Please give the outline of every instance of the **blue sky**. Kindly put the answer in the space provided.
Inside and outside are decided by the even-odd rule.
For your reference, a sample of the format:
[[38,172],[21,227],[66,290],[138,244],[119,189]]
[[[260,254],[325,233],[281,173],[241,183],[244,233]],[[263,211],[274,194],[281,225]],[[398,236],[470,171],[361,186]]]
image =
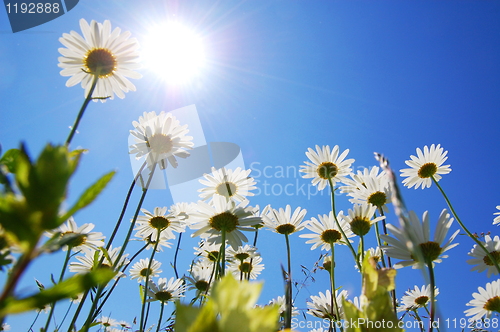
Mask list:
[[[65,88],[66,78],[59,75],[58,60],[59,37],[72,30],[80,32],[79,19],[102,21],[108,18],[113,25],[129,31],[142,44],[155,25],[172,20],[178,21],[196,31],[204,41],[207,63],[196,78],[183,85],[167,84],[153,69],[142,68],[143,79],[133,81],[138,91],[128,93],[124,99],[90,104],[72,144],[89,150],[72,182],[68,200],[73,201],[90,181],[113,169],[119,172],[98,201],[75,217],[78,224],[93,222],[98,230],[108,235],[117,218],[132,177],[128,151],[128,136],[133,122],[145,111],[168,111],[195,104],[207,142],[231,142],[240,146],[244,162],[261,185],[259,193],[251,199],[251,204],[300,207],[308,209],[307,219],[328,212],[330,207],[327,193],[307,197],[309,181],[292,172],[283,176],[278,172],[283,168],[298,169],[306,159],[305,150],[316,145],[339,145],[342,150],[349,149],[356,169],[376,165],[372,152],[385,153],[397,173],[417,147],[440,143],[448,152],[452,172],[440,181],[461,218],[472,232],[497,232],[492,223],[495,206],[499,204],[498,137],[500,72],[500,1],[309,1],[101,1],[81,0],[74,9],[57,19],[23,32],[12,34],[5,10],[0,10],[0,95],[1,102],[0,142],[4,151],[25,142],[34,157],[47,142],[62,144],[83,100],[83,90],[78,86]],[[473,292],[495,278],[469,271],[471,266],[465,263],[473,242],[460,234],[455,240],[461,244],[449,252],[449,257],[436,267],[439,306],[442,319],[461,319]],[[257,243],[267,269],[261,276],[265,283],[261,304],[281,294],[282,285],[279,265],[286,261],[284,239],[263,229]],[[407,206],[419,215],[428,209],[434,226],[445,203],[435,186],[425,190],[403,189]],[[103,314],[126,320],[138,312],[137,282],[126,281]],[[28,292],[36,288],[33,277],[49,285],[51,272],[57,274],[64,257],[56,255],[44,258],[28,272],[18,290]],[[348,248],[339,248],[338,284],[359,296],[360,287]],[[295,279],[301,280],[300,264],[310,268],[320,254],[295,235],[292,250]],[[327,276],[321,271],[299,293],[296,306],[305,310],[308,297],[328,288]],[[401,269],[397,276],[398,298],[406,289],[424,285],[421,274],[410,269]],[[156,206],[170,206],[173,201],[167,189],[149,192],[143,208],[152,210]],[[26,330],[34,315],[20,315],[6,320],[17,330]],[[195,241],[184,241],[182,256],[187,270]],[[306,191],[297,190],[291,195],[274,193],[289,183]],[[164,252],[164,278],[174,275],[168,267],[171,252]],[[350,208],[345,196],[338,197],[337,211]],[[264,183],[275,187],[275,192],[264,192]],[[396,223],[393,212],[386,220]],[[132,205],[139,200],[136,192]],[[134,304],[123,306],[121,301]]]

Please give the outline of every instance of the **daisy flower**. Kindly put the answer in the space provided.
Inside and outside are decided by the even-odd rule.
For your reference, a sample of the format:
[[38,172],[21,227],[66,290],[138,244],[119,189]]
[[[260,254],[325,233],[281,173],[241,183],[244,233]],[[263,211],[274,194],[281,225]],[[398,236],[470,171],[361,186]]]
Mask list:
[[[499,225],[500,223],[500,211],[496,212],[493,214],[497,217],[494,217],[493,225]],[[499,205],[495,207],[498,209],[496,210],[500,210],[500,205]]]
[[[381,239],[389,245],[381,247],[388,256],[403,260],[393,265],[396,268],[401,268],[407,266],[413,266],[413,268],[419,268],[422,263],[427,265],[429,262],[440,263],[443,258],[448,258],[443,253],[458,245],[458,243],[452,244],[451,243],[459,233],[459,230],[452,234],[446,243],[443,242],[453,222],[453,218],[450,217],[445,208],[441,213],[438,220],[433,241],[430,237],[430,225],[428,211],[423,212],[422,223],[414,211],[410,211],[407,227],[398,228],[390,224],[386,226],[394,236],[380,235]],[[413,255],[412,248],[419,247],[425,262],[419,262]]]
[[189,132],[186,125],[181,126],[179,121],[170,113],[162,112],[158,115],[154,112],[145,113],[139,118],[139,122],[135,121],[133,123],[135,130],[131,130],[130,134],[134,136],[135,144],[130,146],[129,154],[136,154],[136,159],[141,159],[144,155],[149,168],[154,168],[157,163],[161,169],[165,169],[169,162],[175,169],[178,165],[176,157],[183,158],[187,158],[190,154],[186,150],[191,149],[194,145],[192,141],[193,137],[185,135]]
[[353,206],[353,209],[348,209],[348,215],[344,216],[342,210],[340,214],[342,219],[346,220],[346,223],[350,225],[351,231],[355,234],[359,236],[363,236],[367,234],[373,224],[381,220],[385,219],[385,216],[382,216],[372,219],[378,207],[370,204],[365,203],[363,204],[357,204]]
[[[468,254],[474,258],[467,260],[467,264],[476,265],[470,270],[472,271],[476,270],[480,273],[487,269],[487,276],[489,279],[492,274],[499,274],[494,264],[489,257],[485,253],[483,249],[476,244]],[[485,235],[485,240],[483,244],[486,249],[490,254],[497,262],[500,261],[500,237],[496,236],[492,239],[489,235]]]
[[347,290],[342,290],[341,292],[335,291],[335,300],[339,311],[340,317],[338,317],[335,309],[335,305],[332,306],[332,295],[329,289],[324,294],[320,292],[318,296],[310,296],[312,302],[307,302],[308,309],[307,313],[319,318],[323,319],[327,319],[335,321],[342,319],[343,315],[343,311],[342,300],[347,298]]
[[301,165],[300,172],[306,173],[302,178],[312,178],[312,184],[318,186],[318,190],[323,190],[331,179],[333,185],[334,184],[339,181],[344,181],[351,170],[350,166],[354,161],[354,159],[345,159],[349,151],[348,149],[343,152],[339,156],[339,146],[337,145],[330,151],[329,145],[320,148],[317,144],[316,147],[316,151],[310,148],[307,150],[306,155],[310,161],[305,161],[305,165]]
[[[414,286],[414,289],[406,291],[404,296],[402,297],[401,302],[397,309],[398,312],[409,311],[417,310],[418,308],[425,307],[430,303],[431,298],[430,285],[423,285],[421,289],[417,286]],[[439,289],[435,287],[434,295],[434,299],[439,293]]]
[[198,202],[198,212],[192,215],[194,223],[191,228],[196,230],[191,237],[199,236],[211,243],[221,243],[222,239],[222,231],[224,231],[226,236],[226,240],[228,244],[236,248],[249,240],[246,237],[241,231],[255,231],[251,226],[260,223],[261,219],[253,214],[253,208],[247,207],[248,201],[242,202],[236,206],[233,201],[228,201],[223,198],[213,197],[211,204],[201,201]]
[[227,251],[227,256],[228,260],[241,261],[243,261],[249,258],[253,258],[259,256],[260,256],[260,254],[256,252],[257,248],[253,246],[246,244],[243,246],[239,246],[236,250],[233,248],[229,248]]
[[169,207],[169,213],[173,215],[175,218],[181,222],[183,222],[188,226],[190,225],[190,221],[189,217],[191,214],[196,212],[196,205],[197,204],[193,203],[179,202],[181,203],[176,203]]
[[5,323],[3,323],[0,327],[0,331],[7,331],[11,330],[11,326],[9,324]]
[[59,53],[63,56],[58,58],[58,66],[64,69],[59,73],[63,76],[70,76],[65,86],[70,87],[80,83],[85,92],[85,98],[89,93],[95,76],[98,80],[91,98],[99,98],[103,103],[106,98],[113,99],[115,94],[122,100],[125,96],[124,92],[135,91],[135,87],[127,78],[139,79],[143,76],[133,70],[141,68],[138,63],[139,55],[137,51],[139,46],[135,38],[130,38],[130,32],[121,33],[121,28],[115,28],[112,32],[110,21],[106,20],[101,24],[93,20],[89,25],[85,18],[79,21],[83,37],[73,30],[69,34],[65,33],[59,40],[66,48],[58,48]]
[[96,322],[102,325],[106,328],[112,327],[119,326],[118,321],[109,317],[106,317],[104,316],[97,319],[96,318]]
[[[329,215],[318,215],[318,219],[312,217],[305,226],[309,230],[315,233],[313,234],[302,234],[298,237],[311,239],[305,242],[307,244],[312,244],[311,251],[321,246],[321,250],[331,250],[331,244],[346,244],[342,234],[336,223],[332,212],[330,211]],[[347,238],[351,238],[355,236],[350,227],[340,213],[338,219],[338,220]]]
[[[374,248],[369,248],[369,249],[365,251],[365,256],[368,254],[374,260],[377,265],[378,268],[382,259],[382,250],[378,247]],[[359,269],[358,264],[355,264],[354,266],[357,271],[360,272]]]
[[351,179],[344,180],[345,186],[340,187],[341,192],[346,194],[352,198],[348,200],[354,204],[359,204],[368,203],[379,208],[386,208],[386,204],[390,201],[390,189],[388,177],[384,171],[379,173],[379,167],[374,166],[370,169],[366,168],[362,171],[358,170],[357,174],[351,173]]
[[[285,314],[286,308],[286,301],[285,296],[277,296],[279,297],[270,300],[268,304],[269,305],[278,305],[279,307],[279,312],[280,316],[283,316]],[[299,311],[298,311],[297,307],[293,306],[292,307],[292,316],[295,316],[299,315]]]
[[431,147],[425,146],[423,152],[420,148],[416,148],[417,156],[410,155],[411,160],[404,161],[406,164],[412,168],[401,169],[401,177],[406,177],[403,181],[404,185],[410,188],[414,186],[417,190],[421,185],[422,189],[431,187],[433,177],[436,182],[441,179],[441,174],[447,174],[451,172],[450,165],[442,165],[447,160],[447,156],[448,151],[446,151],[438,144],[436,147],[433,143]]
[[246,280],[248,279],[253,280],[257,278],[264,268],[264,264],[261,264],[263,257],[257,256],[253,258],[248,258],[242,261],[230,261],[228,267],[228,271],[233,274],[234,277],[238,280]]
[[[117,260],[121,247],[111,248],[106,252],[109,254],[103,257],[103,251],[85,248],[82,250],[83,256],[77,256],[76,259],[80,262],[71,262],[69,266],[69,271],[76,273],[87,273],[93,269],[97,262],[100,262],[102,258],[103,260],[100,266],[112,268],[110,267],[116,266],[115,271],[117,273],[114,278],[115,279],[126,275],[118,270],[129,262],[127,258],[128,254],[123,255],[117,264]],[[97,258],[96,256],[97,251]]]
[[152,241],[156,241],[158,237],[158,234],[163,235],[163,239],[175,239],[174,231],[180,233],[185,231],[185,224],[179,221],[171,214],[167,214],[167,207],[155,207],[154,212],[152,213],[145,209],[141,209],[145,216],[138,216],[134,230],[138,231],[135,236],[142,239],[148,238]]
[[206,260],[201,260],[194,263],[192,267],[189,271],[191,275],[184,277],[187,282],[187,290],[196,290],[198,294],[202,293],[206,294],[210,294],[210,288],[214,270],[214,264]]
[[72,216],[66,222],[57,228],[46,232],[45,235],[50,238],[59,233],[60,238],[71,236],[73,238],[65,245],[61,248],[65,251],[67,251],[69,246],[73,252],[78,252],[84,247],[96,249],[104,244],[105,235],[104,237],[101,232],[91,232],[95,225],[91,223],[86,223],[79,227],[77,225]]
[[199,196],[204,200],[210,200],[212,197],[217,196],[223,197],[241,202],[247,199],[246,197],[255,195],[249,191],[257,188],[253,185],[257,184],[252,177],[249,177],[251,170],[243,170],[239,167],[234,170],[223,168],[217,170],[216,168],[212,167],[212,174],[204,174],[204,178],[199,180],[200,183],[206,186],[206,187],[199,189],[200,194]]
[[148,274],[149,279],[156,277],[162,272],[161,267],[161,263],[153,259],[150,268],[149,265],[150,261],[148,257],[145,259],[140,259],[140,261],[134,264],[132,268],[129,271],[131,280],[135,279],[139,282],[146,281],[146,277]]
[[279,210],[273,209],[269,209],[268,213],[262,216],[262,220],[265,226],[279,234],[288,235],[302,230],[306,226],[307,222],[302,222],[308,210],[297,207],[292,214],[290,205],[287,205],[285,209],[280,208]]
[[478,289],[479,293],[473,293],[473,300],[469,301],[466,305],[472,307],[472,308],[465,310],[464,313],[468,316],[473,316],[470,320],[474,321],[479,320],[484,317],[489,318],[493,312],[500,313],[500,279],[486,284],[486,289],[479,287]]
[[151,281],[148,285],[147,294],[149,297],[146,301],[148,302],[159,301],[164,303],[170,301],[174,301],[179,299],[184,296],[183,294],[186,289],[182,279],[176,279],[173,277],[168,280],[165,278],[160,278],[157,283]]
[[[195,247],[195,252],[194,254],[200,257],[204,260],[214,263],[217,261],[220,251],[221,244],[214,243],[210,243],[205,241],[202,241],[199,247]],[[223,250],[227,250],[226,248]]]

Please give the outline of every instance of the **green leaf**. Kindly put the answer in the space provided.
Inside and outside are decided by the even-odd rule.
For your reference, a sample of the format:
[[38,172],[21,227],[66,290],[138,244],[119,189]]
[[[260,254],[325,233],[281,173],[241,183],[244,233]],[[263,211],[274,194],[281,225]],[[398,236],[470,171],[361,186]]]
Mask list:
[[214,309],[214,305],[212,301],[209,301],[201,308],[180,304],[180,302],[176,302],[176,311],[175,332],[220,332],[216,319],[217,315]]
[[116,173],[115,171],[111,171],[103,176],[88,188],[82,194],[77,201],[60,219],[61,223],[65,222],[68,219],[78,211],[92,203],[102,191],[108,184]]
[[41,291],[35,295],[20,299],[13,297],[8,298],[0,305],[0,318],[7,316],[5,315],[15,314],[44,307],[49,304],[53,303],[66,298],[73,298],[93,287],[106,284],[114,277],[115,273],[107,268],[102,268],[85,274],[78,274],[50,288]]
[[5,165],[7,169],[10,173],[14,173],[15,171],[17,159],[19,155],[22,152],[18,149],[9,149],[0,159],[0,165]]

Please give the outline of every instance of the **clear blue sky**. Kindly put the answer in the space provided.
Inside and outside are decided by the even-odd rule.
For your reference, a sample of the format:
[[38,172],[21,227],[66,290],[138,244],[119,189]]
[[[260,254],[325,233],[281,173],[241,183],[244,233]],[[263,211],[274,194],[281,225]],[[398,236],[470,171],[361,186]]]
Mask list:
[[[48,141],[62,144],[83,100],[83,92],[79,85],[68,89],[57,65],[59,37],[71,30],[80,32],[79,19],[102,21],[107,19],[143,42],[154,24],[176,19],[203,36],[208,63],[197,79],[181,86],[166,84],[153,70],[142,69],[143,79],[133,81],[138,91],[128,93],[125,99],[90,104],[72,146],[89,149],[73,181],[69,197],[70,203],[92,180],[115,168],[119,173],[96,203],[74,217],[78,224],[93,222],[98,230],[108,235],[116,220],[132,177],[127,142],[132,123],[145,111],[168,111],[192,104],[196,105],[206,140],[210,142],[231,142],[239,145],[247,167],[253,166],[255,176],[260,172],[260,194],[251,199],[251,204],[300,207],[308,209],[307,219],[329,211],[329,198],[325,194],[307,197],[308,180],[292,173],[284,177],[274,174],[282,167],[298,167],[306,160],[305,151],[315,145],[339,145],[342,150],[348,148],[357,168],[376,165],[372,152],[384,152],[397,172],[417,147],[439,143],[448,151],[452,172],[440,181],[462,219],[472,232],[499,231],[491,225],[496,205],[500,205],[498,164],[500,85],[500,1],[171,1],[81,0],[73,10],[55,20],[23,32],[12,34],[4,8],[0,10],[0,142],[4,150],[17,147],[23,140],[34,157]],[[495,278],[469,271],[471,266],[465,263],[473,242],[460,234],[455,240],[461,244],[449,252],[449,257],[436,267],[441,318],[460,319],[473,292]],[[284,239],[268,231],[262,231],[258,246],[267,269],[261,276],[265,283],[261,304],[283,293],[279,264],[286,261]],[[129,320],[140,311],[136,281],[125,281],[104,314],[120,320]],[[429,209],[433,226],[446,203],[434,187],[424,190],[404,189],[403,193],[408,207],[420,214]],[[49,285],[51,272],[57,275],[64,257],[57,255],[43,259],[31,268],[17,291],[33,291],[36,287],[33,277]],[[348,248],[339,248],[338,283],[350,291],[352,297],[359,294],[360,287]],[[292,250],[295,279],[301,280],[300,264],[310,268],[319,255],[297,236],[292,236]],[[306,309],[306,298],[328,289],[327,274],[320,271],[300,292],[296,302],[299,309]],[[423,285],[423,278],[417,271],[406,268],[397,272],[398,298],[407,289]],[[173,204],[169,192],[157,190],[149,193],[143,207],[149,209]],[[289,184],[306,186],[306,195],[299,190],[290,195],[274,195],[269,189]],[[21,315],[7,319],[15,331],[26,330],[34,315]],[[182,255],[187,270],[195,241],[184,243]],[[173,253],[168,251],[162,255],[164,278],[174,275],[168,266]],[[337,209],[347,211],[349,205],[345,197],[339,197]],[[397,222],[391,212],[387,221]],[[264,190],[264,180],[268,185],[268,196]]]

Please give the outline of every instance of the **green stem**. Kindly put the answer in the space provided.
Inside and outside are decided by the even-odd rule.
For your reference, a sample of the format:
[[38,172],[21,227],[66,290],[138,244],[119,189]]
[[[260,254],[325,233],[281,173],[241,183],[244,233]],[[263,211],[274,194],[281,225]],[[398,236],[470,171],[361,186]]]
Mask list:
[[156,332],[159,332],[164,310],[164,303],[162,300],[161,305],[161,306],[159,318],[157,326]]
[[[61,282],[64,277],[65,272],[70,258],[71,256],[71,247],[67,247],[67,253],[65,257],[65,261],[64,261],[63,265],[58,282],[59,283]],[[44,331],[48,331],[48,330],[50,323],[56,305],[56,301],[51,304],[51,307],[46,323],[44,330]]]
[[[68,330],[67,332],[75,331],[76,329],[76,325],[75,327],[76,322],[77,319],[85,301],[90,291],[91,290],[87,290],[82,297],[82,298],[79,304],[71,322],[68,328]],[[74,326],[74,329],[71,328],[73,328]]]
[[222,229],[221,236],[221,242],[220,255],[219,255],[221,258],[221,276],[222,278],[225,274],[225,256],[226,238],[226,230],[224,229]]
[[147,292],[149,280],[149,276],[154,257],[160,240],[161,229],[158,229],[157,238],[152,252],[150,258],[148,265],[148,269],[147,269],[145,278],[146,278],[145,282],[144,293],[141,310],[140,323],[139,328],[140,326],[140,331],[144,331],[146,322],[144,320],[145,306],[147,298]]
[[459,224],[469,237],[474,240],[479,247],[486,253],[486,255],[495,266],[497,270],[497,271],[500,275],[500,267],[497,261],[490,253],[479,239],[478,239],[467,229],[458,216],[450,201],[442,188],[433,176],[432,175],[432,179],[442,194],[450,210]]
[[290,329],[291,327],[292,305],[292,289],[291,284],[292,286],[291,257],[291,252],[289,238],[288,234],[285,234],[286,245],[287,253],[287,266],[288,270],[287,272],[288,276],[287,285],[286,289],[287,293],[285,297],[286,299],[286,304],[285,325],[285,329]]
[[[330,243],[331,249],[331,264],[329,274],[330,274],[331,294],[331,308],[336,310],[335,311],[335,317],[336,317],[335,321],[340,320],[340,313],[338,305],[336,299],[336,291],[335,284],[334,271],[335,267],[334,252],[334,243],[332,242]],[[329,328],[330,330],[332,329],[332,325],[331,323]],[[336,327],[336,324],[332,324],[335,325]],[[341,330],[343,330],[342,327]],[[332,319],[334,318],[333,316]]]
[[178,277],[177,264],[177,259],[179,250],[182,237],[182,233],[179,233],[179,236],[175,252],[174,256],[173,265],[174,272],[177,279],[180,277]]
[[419,323],[418,325],[419,325],[421,332],[424,332],[424,324],[421,318],[418,314],[417,310],[415,308],[414,313],[416,318]]
[[69,136],[67,137],[65,145],[68,147],[76,131],[80,121],[88,104],[92,98],[92,95],[97,83],[99,77],[98,75],[94,75],[94,76],[91,87],[87,96],[79,112],[71,129]]
[[435,278],[433,269],[433,265],[432,261],[428,262],[427,261],[428,271],[429,269],[430,289],[430,303],[431,301],[430,308],[430,317],[429,332],[433,332],[433,323],[435,319]]
[[357,257],[356,252],[350,242],[345,233],[338,220],[335,208],[335,204],[334,195],[335,197],[333,183],[331,179],[328,179],[330,187],[332,200],[332,213],[337,226],[342,234],[343,237],[353,256],[360,271],[362,271],[360,262],[359,261]]

